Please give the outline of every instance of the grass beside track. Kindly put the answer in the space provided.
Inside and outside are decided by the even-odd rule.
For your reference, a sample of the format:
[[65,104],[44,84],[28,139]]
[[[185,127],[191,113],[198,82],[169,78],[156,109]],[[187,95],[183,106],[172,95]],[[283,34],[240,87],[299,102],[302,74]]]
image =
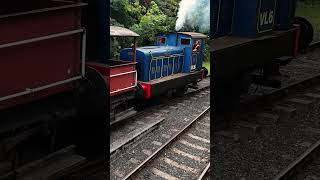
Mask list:
[[203,67],[206,67],[208,69],[209,73],[210,76],[210,61],[206,61],[203,63]]
[[299,16],[304,17],[309,20],[312,24],[314,28],[315,34],[315,40],[320,40],[320,1],[316,0],[306,0],[305,2],[301,2],[299,1],[297,5],[296,16]]

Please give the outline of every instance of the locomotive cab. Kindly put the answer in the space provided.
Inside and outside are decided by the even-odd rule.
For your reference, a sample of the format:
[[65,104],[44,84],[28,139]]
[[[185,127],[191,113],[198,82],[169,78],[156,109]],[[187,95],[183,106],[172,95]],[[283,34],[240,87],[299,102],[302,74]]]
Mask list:
[[207,36],[203,34],[194,32],[177,32],[179,33],[158,34],[157,36],[157,40],[156,45],[163,46],[173,46],[182,47],[184,50],[185,59],[184,60],[183,73],[188,73],[192,71],[200,71],[202,68],[203,63],[204,59],[205,39],[208,37]]
[[205,39],[208,37],[205,35],[200,33],[190,32],[181,32],[179,33],[178,34],[178,46],[184,47],[185,49],[186,59],[186,63],[184,72],[197,71],[201,71],[204,59]]

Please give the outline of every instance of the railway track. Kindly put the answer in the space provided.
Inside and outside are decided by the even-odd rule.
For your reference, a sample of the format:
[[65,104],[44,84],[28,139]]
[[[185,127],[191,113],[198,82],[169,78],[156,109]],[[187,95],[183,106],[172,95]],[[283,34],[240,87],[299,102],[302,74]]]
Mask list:
[[305,53],[309,52],[315,49],[320,47],[320,41],[315,41],[317,42],[312,42],[306,50],[307,51],[302,52]]
[[[142,115],[146,112],[144,111],[152,111],[152,109],[156,109],[160,108],[166,103],[170,103],[171,101],[175,101],[175,98],[171,99],[164,98],[160,98],[160,99],[156,99],[156,102],[152,102],[149,104],[142,110],[138,112],[133,115],[129,116],[123,120],[119,121],[114,121],[110,123],[110,125],[111,127],[120,126],[127,122],[129,120],[133,119]],[[210,87],[210,76],[208,76],[198,83],[198,87],[196,89],[192,88],[189,88],[185,94],[183,96],[191,95],[208,88]],[[162,102],[165,101],[167,102]],[[160,100],[160,102],[158,101]]]
[[320,72],[312,73],[305,77],[292,82],[279,89],[268,89],[262,94],[257,95],[244,99],[241,104],[242,107],[239,113],[240,118],[232,124],[229,129],[218,129],[215,134],[215,139],[213,143],[215,147],[214,151],[213,160],[218,165],[212,169],[215,179],[230,179],[234,178],[255,179],[291,179],[307,161],[313,154],[318,152],[318,145],[320,129],[320,122],[318,121],[320,101],[320,89],[317,85],[320,79]]
[[[100,157],[90,161],[79,167],[75,169],[71,172],[64,176],[63,178],[70,180],[77,180],[81,179],[92,180],[103,180],[107,178],[106,165],[105,159],[104,157]],[[190,96],[195,95],[200,92],[207,89],[209,85],[210,81],[209,78],[205,78],[205,83],[201,83],[199,89],[195,89],[189,90],[186,94],[186,96]],[[119,149],[123,149],[123,146],[129,146],[130,141],[125,142],[125,143],[120,146],[116,147],[112,147],[116,149],[111,149],[110,152],[113,153],[117,150]],[[157,106],[150,107],[150,108],[145,111],[151,110],[158,109],[162,107],[162,109],[164,105],[157,105]],[[156,127],[151,126],[147,126],[145,129],[146,133],[150,131]],[[135,117],[141,120],[140,116],[145,116],[145,112],[138,113]],[[113,128],[118,126],[120,124],[113,124]],[[174,103],[173,101],[177,101],[177,99],[175,99],[171,101]],[[141,139],[141,137],[143,133],[139,135]],[[150,127],[149,131],[147,130],[146,129]],[[133,137],[133,139],[137,138],[139,137]],[[141,130],[142,129],[137,129],[137,131]],[[124,123],[123,126],[127,126]],[[152,124],[155,125],[159,125],[157,124]],[[111,139],[113,139],[112,136]],[[159,123],[161,122],[160,120]],[[203,174],[206,175],[208,174]]]
[[309,163],[310,163],[311,165],[312,161],[317,161],[318,156],[320,149],[320,140],[315,143],[309,148],[300,156],[287,167],[283,170],[277,175],[273,178],[273,180],[277,180],[294,179],[306,179],[304,178],[310,177],[309,179],[319,179],[319,177],[313,176],[313,178],[305,175],[304,167]]
[[[104,156],[100,156],[94,159],[88,159],[79,155],[75,151],[75,146],[72,145],[61,150],[57,152],[44,157],[43,158],[33,162],[31,162],[20,168],[16,169],[16,173],[7,173],[0,177],[0,179],[34,179],[34,178],[38,179],[42,178],[53,179],[60,179],[77,180],[81,179],[92,180],[102,180],[106,179],[107,175],[105,158]],[[200,89],[191,91],[186,95],[196,95],[203,90],[208,89],[207,85],[203,85],[205,86],[200,86]],[[5,169],[10,167],[10,164],[1,164],[4,171]],[[160,106],[156,107],[159,108]]]
[[[200,88],[196,90],[192,90],[190,91],[182,97],[173,99],[164,104],[157,105],[149,108],[140,113],[121,124],[114,125],[110,133],[110,142],[111,140],[110,149],[110,154],[112,155],[118,151],[123,149],[133,143],[138,139],[140,139],[147,134],[156,128],[159,127],[162,122],[174,113],[178,113],[179,109],[183,109],[186,104],[191,103],[198,97],[207,96],[209,92],[210,81],[208,77],[201,85],[200,83]],[[208,99],[203,101],[206,105],[210,104],[208,96]]]
[[198,179],[199,180],[210,180],[210,162],[202,172]]
[[103,180],[107,179],[106,162],[106,158],[103,156],[100,157],[100,158],[93,160],[89,162],[83,166],[75,170],[67,176],[63,177],[66,179],[71,180]]
[[[177,107],[174,109],[170,109],[162,112],[166,118],[157,126],[158,127],[153,129],[152,133],[148,133],[136,141],[126,148],[115,153],[111,157],[111,174],[110,179],[129,179],[133,177],[139,177],[139,179],[150,179],[150,176],[156,177],[159,176],[165,176],[179,178],[180,175],[189,174],[182,169],[196,172],[199,178],[209,161],[209,121],[210,121],[208,112],[210,107],[209,102],[210,90],[205,90],[194,94],[194,97],[185,97],[185,101],[177,101],[171,107]],[[192,144],[194,145],[193,148],[200,147],[197,143],[192,143],[193,138],[200,138],[199,132],[206,138],[206,140],[202,139],[204,142],[202,149],[194,149],[195,152],[200,151],[200,156],[191,155]],[[161,161],[165,163],[171,162],[175,162],[177,171],[168,172],[160,168],[165,168],[165,166],[158,167],[157,163]],[[195,170],[197,166],[193,168],[192,163],[188,166],[184,163],[193,162],[192,158],[196,159],[195,162],[201,164],[202,169]],[[179,154],[176,157],[180,156],[186,159],[182,163],[173,158],[168,158],[174,154]],[[182,140],[187,137],[192,138],[190,142]],[[206,161],[202,160],[201,158],[204,153],[206,154]],[[192,134],[191,131],[195,134],[192,137],[188,136]],[[197,123],[200,121],[206,121],[203,123]],[[202,131],[197,131],[198,128]],[[194,179],[195,174],[192,174]],[[181,145],[180,140],[183,142]],[[144,167],[148,164],[147,168]]]
[[[202,147],[201,142],[199,145],[195,144],[191,144],[186,140],[191,139],[184,136],[188,136],[196,140],[199,140],[203,142],[208,144],[210,143],[209,139],[201,138],[201,131],[196,129],[190,129],[197,122],[210,123],[208,113],[211,107],[209,107],[200,114],[178,132],[175,134],[142,162],[134,169],[126,175],[123,179],[152,179],[152,177],[159,176],[163,178],[178,179],[178,178],[160,170],[158,166],[162,166],[160,168],[168,169],[172,167],[178,169],[183,170],[186,174],[190,173],[189,175],[179,174],[179,177],[183,177],[189,179],[193,179],[192,175],[198,175],[200,179],[206,174],[196,169],[191,167],[186,166],[183,161],[181,162],[177,161],[177,159],[174,160],[170,159],[175,157],[168,155],[170,151],[182,156],[190,158],[195,161],[200,162],[197,167],[204,170],[205,172],[209,163],[210,152],[208,148]],[[207,152],[198,156],[194,156],[193,154],[189,154],[177,148],[179,143],[187,145],[187,144],[196,149]],[[209,131],[207,131],[206,136],[209,136]],[[205,120],[203,116],[207,115]],[[156,163],[152,163],[152,161]],[[151,173],[155,175],[151,175]]]

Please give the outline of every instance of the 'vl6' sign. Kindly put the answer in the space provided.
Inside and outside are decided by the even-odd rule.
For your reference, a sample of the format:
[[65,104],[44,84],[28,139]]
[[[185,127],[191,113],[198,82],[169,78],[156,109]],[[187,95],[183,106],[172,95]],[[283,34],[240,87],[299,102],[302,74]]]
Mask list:
[[275,19],[276,1],[277,0],[260,0],[260,7],[258,11],[257,22],[257,28],[258,32],[262,32],[272,30],[272,29],[274,25]]

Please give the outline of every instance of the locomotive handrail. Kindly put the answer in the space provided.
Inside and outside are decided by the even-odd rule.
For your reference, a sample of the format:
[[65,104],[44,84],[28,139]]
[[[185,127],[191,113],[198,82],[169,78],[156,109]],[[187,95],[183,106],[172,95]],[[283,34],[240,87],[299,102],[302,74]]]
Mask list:
[[[172,58],[173,62],[172,63],[172,69],[171,74],[175,73],[174,72],[174,62],[175,58]],[[169,60],[170,61],[171,57]],[[169,63],[170,63],[171,62],[169,62]],[[169,71],[169,70],[168,69],[168,71]]]
[[154,57],[151,59],[158,60],[156,59],[168,58],[182,56],[184,56],[184,54],[174,54],[167,56],[162,56]]
[[194,56],[195,58],[195,62],[196,60],[195,65],[195,69],[191,69],[191,70],[195,70],[196,68],[196,67],[198,60],[198,56],[199,52],[194,52],[193,51],[192,55],[191,59],[192,57],[191,62],[191,67],[193,64],[192,65],[193,60]]
[[161,73],[160,78],[164,77],[163,76],[164,63],[164,59],[166,58],[163,58],[161,59],[162,63],[160,71]]
[[[162,72],[163,68],[163,62],[164,58],[167,58],[169,62],[170,58],[173,58],[173,70],[174,72],[175,59],[176,57],[180,57],[178,59],[178,68],[179,66],[179,62],[180,58],[184,56],[184,54],[172,54],[168,56],[163,56],[153,57],[152,53],[150,52],[149,51],[151,58],[149,65],[149,75],[148,79],[150,82],[151,78],[152,62],[155,61],[160,60],[161,58],[162,62],[161,73],[161,77],[163,77],[162,74],[163,76]],[[157,74],[157,70],[156,68],[156,72]],[[167,72],[168,74],[168,69]],[[157,68],[157,65],[156,66]],[[169,70],[169,67],[168,68]],[[156,75],[155,76],[156,78]]]
[[153,58],[154,59],[151,51],[150,50],[149,54],[150,52],[151,60],[149,64],[149,74],[148,81],[150,81],[151,77],[151,71],[152,65],[151,67],[152,63]]

